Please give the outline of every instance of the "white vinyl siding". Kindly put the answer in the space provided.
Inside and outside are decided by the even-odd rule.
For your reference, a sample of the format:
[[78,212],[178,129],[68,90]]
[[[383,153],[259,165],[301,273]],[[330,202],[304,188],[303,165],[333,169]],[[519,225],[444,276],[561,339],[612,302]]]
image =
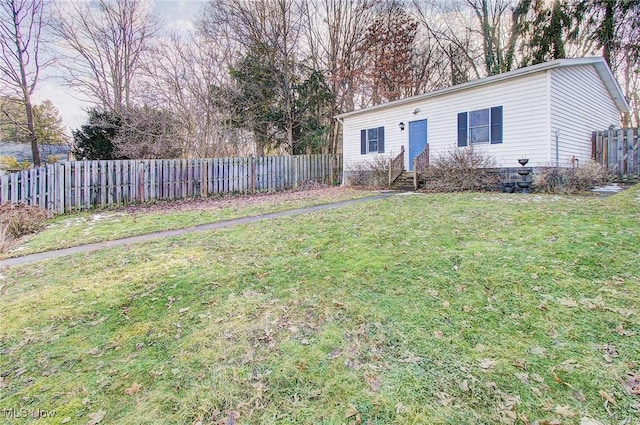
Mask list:
[[[399,123],[425,119],[428,121],[430,157],[434,159],[452,149],[457,149],[457,118],[459,112],[485,109],[498,105],[503,105],[503,132],[502,143],[477,145],[476,148],[484,151],[495,160],[498,167],[517,167],[519,158],[528,157],[532,166],[545,165],[549,162],[549,147],[548,143],[549,125],[547,107],[549,101],[548,96],[546,71],[544,71],[490,84],[481,85],[410,102],[375,109],[344,117],[343,139],[344,163],[345,170],[349,170],[353,164],[372,159],[373,155],[362,156],[360,150],[360,129],[378,126],[385,126],[385,153],[376,155],[387,157],[398,155],[403,145],[408,152],[409,131],[400,131]],[[405,169],[409,169],[407,153],[405,155]]]
[[551,125],[551,138],[550,155],[554,166],[556,161],[556,131],[558,132],[559,158],[560,166],[570,166],[572,157],[576,157],[582,164],[591,158],[591,135],[593,131],[608,129],[612,125],[620,127],[620,115],[616,106],[596,70],[593,66],[584,65],[580,66],[558,68],[551,71],[551,101],[550,105]]

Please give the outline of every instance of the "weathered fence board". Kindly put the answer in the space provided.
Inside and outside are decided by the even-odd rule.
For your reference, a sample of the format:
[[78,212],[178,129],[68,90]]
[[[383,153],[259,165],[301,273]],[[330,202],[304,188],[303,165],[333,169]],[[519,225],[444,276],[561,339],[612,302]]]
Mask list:
[[592,132],[592,158],[607,169],[611,173],[615,174],[620,178],[637,178],[640,174],[640,141],[639,137],[640,133],[640,129],[636,128]]
[[93,208],[123,205],[131,203],[194,197],[205,197],[210,195],[234,192],[241,193],[278,190],[297,187],[308,181],[331,184],[341,179],[342,160],[340,156],[319,154],[313,155],[175,160],[83,161],[64,162],[21,171],[0,177],[0,203],[23,203],[39,206],[55,213],[62,213]]

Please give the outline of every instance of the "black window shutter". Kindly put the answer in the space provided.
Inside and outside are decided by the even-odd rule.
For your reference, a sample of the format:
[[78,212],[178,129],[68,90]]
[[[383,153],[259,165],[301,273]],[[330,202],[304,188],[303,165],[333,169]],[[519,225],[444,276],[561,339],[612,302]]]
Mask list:
[[366,130],[362,129],[364,130],[361,130],[361,154],[364,155],[367,153],[367,145],[366,134]]
[[384,127],[379,127],[378,130],[378,153],[384,153],[385,148],[384,144],[385,140],[384,135]]
[[503,129],[503,107],[501,106],[491,108],[491,144],[495,144],[502,143]]
[[461,147],[467,146],[468,135],[467,132],[468,131],[467,124],[467,112],[458,113],[458,146]]

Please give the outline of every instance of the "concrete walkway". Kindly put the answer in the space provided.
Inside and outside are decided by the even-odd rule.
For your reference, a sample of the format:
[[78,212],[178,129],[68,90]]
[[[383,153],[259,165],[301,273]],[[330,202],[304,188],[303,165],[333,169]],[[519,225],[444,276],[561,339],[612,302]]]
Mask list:
[[0,268],[27,264],[43,260],[53,259],[74,254],[87,253],[99,250],[150,241],[193,233],[224,228],[276,218],[292,216],[333,209],[353,204],[389,198],[398,192],[386,192],[379,195],[327,204],[282,211],[255,216],[245,217],[200,225],[192,227],[158,232],[109,241],[89,244],[17,257],[0,260]]

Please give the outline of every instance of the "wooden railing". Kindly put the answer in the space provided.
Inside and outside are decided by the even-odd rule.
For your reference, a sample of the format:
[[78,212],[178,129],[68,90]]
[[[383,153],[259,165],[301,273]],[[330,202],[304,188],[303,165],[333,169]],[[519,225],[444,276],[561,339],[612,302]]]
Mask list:
[[634,129],[631,128],[627,129],[613,130],[593,132],[592,139],[592,158],[607,169],[610,172],[621,178],[640,175],[640,129],[636,128]]
[[401,175],[404,170],[404,146],[401,146],[401,150],[399,154],[394,158],[389,158],[389,180],[388,182],[389,186],[395,181],[397,177]]
[[414,188],[417,189],[418,187],[418,181],[419,175],[423,173],[425,169],[429,166],[429,145],[427,144],[424,150],[414,158],[413,168],[414,172]]

